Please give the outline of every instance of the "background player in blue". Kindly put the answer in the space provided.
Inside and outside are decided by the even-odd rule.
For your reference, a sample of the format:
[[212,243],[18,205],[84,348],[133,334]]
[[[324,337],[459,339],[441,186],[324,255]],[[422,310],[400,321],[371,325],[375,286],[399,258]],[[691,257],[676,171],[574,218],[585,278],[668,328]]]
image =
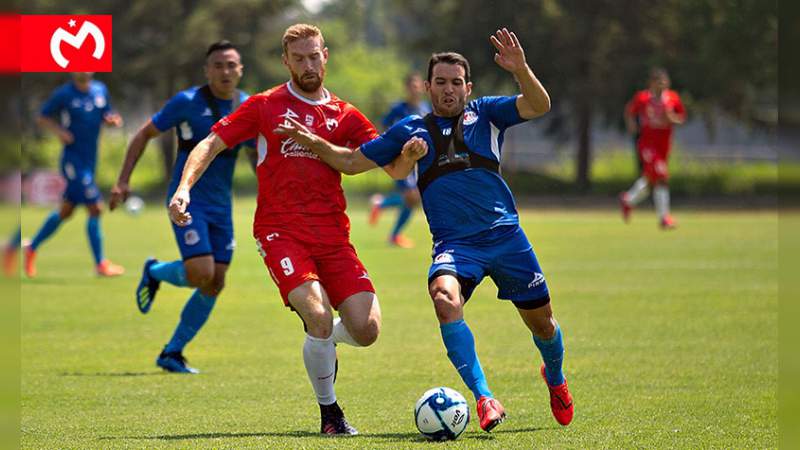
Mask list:
[[117,127],[122,126],[122,120],[118,113],[112,111],[108,90],[102,82],[93,79],[93,73],[85,72],[72,73],[72,80],[58,88],[44,104],[38,121],[39,125],[56,135],[64,145],[60,166],[62,174],[66,181],[66,188],[60,208],[49,215],[30,243],[25,246],[23,254],[26,275],[32,277],[36,275],[35,259],[39,246],[57,230],[61,223],[72,215],[76,205],[86,205],[89,215],[87,222],[87,232],[97,274],[101,276],[117,276],[125,272],[122,267],[114,264],[104,257],[100,220],[103,204],[102,197],[94,181],[100,128],[103,123]]
[[[389,237],[390,244],[403,248],[413,247],[413,241],[401,234],[402,230],[410,220],[413,209],[420,203],[420,196],[416,186],[416,174],[411,174],[403,180],[395,180],[395,191],[385,196],[377,193],[371,197],[371,211],[369,217],[369,224],[375,226],[382,210],[388,208],[398,208],[399,212],[394,226]],[[422,77],[417,73],[410,73],[405,79],[406,96],[404,100],[395,103],[382,121],[383,130],[387,129],[400,120],[410,115],[416,115],[423,116],[431,112],[431,108],[428,102],[423,98],[425,91]]]
[[508,97],[483,97],[466,103],[472,88],[468,61],[458,53],[436,53],[429,60],[427,86],[434,112],[426,117],[413,116],[400,121],[380,137],[363,145],[355,152],[332,145],[312,134],[296,121],[282,128],[299,143],[309,148],[337,170],[352,174],[385,164],[397,156],[407,141],[414,140],[431,149],[417,164],[422,201],[434,242],[433,259],[428,278],[429,288],[448,357],[476,398],[480,427],[489,432],[505,418],[504,408],[493,396],[476,353],[473,335],[463,318],[463,307],[475,288],[487,274],[498,286],[498,298],[511,301],[531,333],[544,362],[539,371],[550,389],[551,411],[559,423],[566,425],[572,421],[574,407],[562,370],[564,349],[560,327],[553,317],[548,287],[531,245],[520,226],[513,196],[499,173],[499,164],[504,132],[508,127],[542,115],[550,109],[549,96],[526,63],[525,54],[516,36],[504,28],[489,38],[497,50],[494,59],[499,66],[513,74],[520,87],[521,95]]
[[[161,281],[177,286],[195,288],[182,312],[178,326],[156,361],[157,365],[170,372],[197,373],[197,370],[186,365],[183,350],[206,322],[224,285],[225,275],[231,261],[235,244],[233,230],[231,188],[238,147],[219,154],[193,189],[193,200],[190,209],[194,221],[186,227],[172,226],[182,259],[164,263],[152,258],[145,261],[141,280],[135,291],[137,305],[143,314],[149,311]],[[130,177],[149,140],[176,126],[179,143],[179,149],[166,199],[171,198],[179,181],[189,153],[197,143],[209,134],[212,125],[231,112],[249,96],[237,89],[243,70],[240,55],[235,46],[226,40],[211,44],[206,53],[205,74],[208,80],[208,85],[190,88],[177,94],[141,128],[129,143],[125,160],[116,184],[112,190],[111,210],[126,199],[130,191],[129,185]]]

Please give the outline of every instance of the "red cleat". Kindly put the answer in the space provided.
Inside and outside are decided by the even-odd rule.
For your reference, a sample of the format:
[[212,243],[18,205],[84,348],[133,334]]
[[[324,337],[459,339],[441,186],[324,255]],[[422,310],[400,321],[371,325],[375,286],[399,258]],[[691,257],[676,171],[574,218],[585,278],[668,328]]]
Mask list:
[[480,423],[480,427],[486,432],[490,432],[505,419],[506,415],[504,408],[497,399],[485,396],[479,398],[477,405],[477,411]]
[[400,248],[409,249],[414,247],[414,242],[410,239],[402,235],[398,234],[390,238],[389,242],[392,245]]
[[666,215],[662,217],[660,221],[660,225],[661,229],[665,230],[669,230],[677,228],[677,223],[673,218],[671,215],[667,214]]
[[369,225],[373,226],[377,225],[378,220],[381,212],[381,204],[385,198],[380,194],[375,194],[370,197],[371,208],[368,220]]
[[3,260],[4,266],[4,271],[5,275],[9,277],[13,276],[17,273],[18,267],[17,257],[17,253],[18,248],[13,246],[7,246],[4,250]]
[[106,259],[99,263],[96,267],[96,272],[98,276],[109,277],[119,276],[124,274],[124,268],[111,262],[110,260]]
[[35,262],[36,256],[36,252],[29,244],[23,245],[23,256],[24,268],[26,276],[31,278],[36,276],[37,272]]
[[629,202],[627,193],[624,192],[619,194],[619,199],[622,216],[625,223],[629,223],[632,207]]
[[564,426],[569,425],[573,419],[574,409],[573,399],[568,389],[566,380],[560,385],[554,386],[550,386],[547,382],[545,374],[545,365],[543,364],[540,370],[541,375],[548,387],[550,395],[551,410],[553,415],[558,423]]

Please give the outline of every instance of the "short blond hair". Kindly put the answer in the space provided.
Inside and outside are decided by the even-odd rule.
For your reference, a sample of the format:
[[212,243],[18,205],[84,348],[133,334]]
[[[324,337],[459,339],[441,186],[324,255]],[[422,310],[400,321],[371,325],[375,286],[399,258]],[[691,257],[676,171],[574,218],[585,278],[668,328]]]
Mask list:
[[307,24],[294,24],[286,29],[282,38],[282,45],[284,54],[288,54],[288,44],[297,40],[306,38],[319,37],[321,46],[324,47],[324,39],[319,28],[313,25]]

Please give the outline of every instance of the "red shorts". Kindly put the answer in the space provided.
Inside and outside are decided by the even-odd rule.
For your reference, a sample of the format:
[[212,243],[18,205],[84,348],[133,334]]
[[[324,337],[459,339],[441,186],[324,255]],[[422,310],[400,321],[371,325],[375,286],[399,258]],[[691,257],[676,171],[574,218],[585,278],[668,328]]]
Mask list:
[[327,245],[306,243],[277,232],[256,236],[259,250],[273,280],[279,289],[285,305],[289,307],[288,294],[297,287],[310,280],[318,280],[327,293],[332,306],[335,310],[345,299],[359,292],[375,292],[367,271],[357,256],[354,247],[348,242],[340,244]]
[[639,139],[638,146],[639,157],[642,163],[643,171],[646,178],[652,183],[669,180],[668,166],[667,162],[669,153],[669,141],[664,142],[661,140],[649,140]]

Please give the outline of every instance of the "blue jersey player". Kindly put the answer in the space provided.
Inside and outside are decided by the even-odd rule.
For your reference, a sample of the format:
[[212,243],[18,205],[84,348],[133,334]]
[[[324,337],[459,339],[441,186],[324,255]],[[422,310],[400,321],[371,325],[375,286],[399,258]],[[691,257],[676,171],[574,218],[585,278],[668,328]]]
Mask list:
[[101,125],[106,124],[118,127],[122,125],[122,118],[112,110],[108,90],[102,82],[93,79],[93,72],[77,72],[72,74],[72,80],[55,90],[42,107],[38,121],[39,125],[56,135],[64,146],[60,162],[61,173],[67,183],[60,209],[50,213],[29,244],[25,245],[23,254],[26,276],[33,277],[37,272],[35,261],[39,246],[57,230],[62,222],[69,218],[77,205],[85,205],[89,213],[86,229],[95,264],[96,273],[101,276],[117,276],[124,272],[123,268],[110,262],[104,255],[100,220],[103,204],[100,192],[95,183],[95,172],[97,159],[98,141]]
[[514,198],[499,172],[500,155],[505,130],[509,127],[542,115],[550,109],[549,96],[526,63],[525,55],[516,36],[504,28],[489,38],[497,50],[495,61],[500,67],[513,74],[520,87],[521,95],[508,97],[484,97],[467,102],[472,88],[469,65],[464,57],[456,53],[436,53],[429,59],[427,86],[434,112],[424,117],[414,116],[403,119],[378,138],[363,145],[355,153],[332,145],[312,134],[296,121],[284,128],[297,142],[311,149],[334,168],[351,174],[391,161],[410,140],[429,150],[417,163],[418,184],[434,244],[428,284],[448,357],[476,398],[480,427],[489,432],[505,418],[505,410],[490,390],[476,353],[473,335],[463,318],[463,306],[484,277],[488,275],[498,287],[498,298],[512,302],[529,330],[544,362],[539,371],[549,387],[551,409],[557,421],[564,426],[572,421],[574,407],[562,370],[564,349],[560,327],[553,317],[547,283],[530,243],[520,226]]
[[[191,210],[193,222],[185,227],[172,226],[182,259],[164,263],[152,258],[145,260],[142,277],[135,293],[138,309],[146,314],[150,309],[156,293],[162,281],[177,286],[193,288],[192,293],[181,314],[178,326],[156,361],[157,365],[167,371],[181,373],[197,373],[196,369],[188,367],[182,351],[206,322],[224,285],[225,275],[231,261],[235,245],[232,218],[232,205],[231,192],[233,175],[238,149],[238,145],[214,160],[194,189]],[[110,206],[112,210],[128,196],[130,177],[149,140],[174,127],[177,131],[179,148],[167,197],[171,198],[177,186],[189,153],[197,143],[208,135],[213,124],[230,113],[248,97],[245,93],[237,89],[243,70],[240,55],[235,46],[226,40],[211,44],[206,54],[205,73],[209,84],[180,91],[138,131],[129,144],[121,172],[113,189]]]
[[[413,241],[401,234],[411,217],[412,211],[420,202],[419,192],[416,185],[416,175],[412,173],[404,179],[395,181],[395,191],[388,195],[375,194],[371,198],[371,211],[369,217],[369,223],[373,226],[377,224],[381,211],[387,208],[398,208],[399,212],[389,238],[389,243],[398,247],[405,248],[413,247]],[[404,100],[395,103],[382,121],[383,129],[387,129],[403,118],[412,115],[424,116],[432,111],[428,102],[423,99],[424,91],[423,77],[416,73],[411,73],[405,77],[406,96]]]

